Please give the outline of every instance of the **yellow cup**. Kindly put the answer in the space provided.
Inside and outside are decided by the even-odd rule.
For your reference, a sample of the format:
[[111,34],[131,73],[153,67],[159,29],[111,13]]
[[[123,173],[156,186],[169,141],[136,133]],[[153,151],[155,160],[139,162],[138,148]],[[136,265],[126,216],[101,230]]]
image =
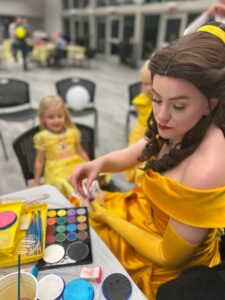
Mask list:
[[[37,300],[38,294],[38,282],[36,278],[31,274],[26,272],[21,272],[20,281],[20,299],[23,300]],[[0,279],[0,299],[9,300],[16,300],[18,297],[18,274],[19,273],[16,272],[9,274]]]

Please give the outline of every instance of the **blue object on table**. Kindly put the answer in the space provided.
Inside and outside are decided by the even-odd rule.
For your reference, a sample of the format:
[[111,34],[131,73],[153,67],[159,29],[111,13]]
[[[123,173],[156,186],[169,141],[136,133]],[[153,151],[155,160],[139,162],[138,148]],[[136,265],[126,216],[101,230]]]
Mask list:
[[31,270],[31,274],[33,275],[37,278],[39,271],[39,269],[35,266],[33,266]]
[[92,285],[87,281],[83,279],[76,279],[72,281],[66,286],[66,287],[63,294],[63,300],[93,300],[94,298],[94,289]]

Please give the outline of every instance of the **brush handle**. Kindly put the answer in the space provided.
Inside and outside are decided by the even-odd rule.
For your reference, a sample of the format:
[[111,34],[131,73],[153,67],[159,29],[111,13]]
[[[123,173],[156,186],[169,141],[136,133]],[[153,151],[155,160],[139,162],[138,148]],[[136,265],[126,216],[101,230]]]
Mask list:
[[20,277],[21,273],[20,272],[21,258],[20,253],[18,256],[18,300],[20,300]]

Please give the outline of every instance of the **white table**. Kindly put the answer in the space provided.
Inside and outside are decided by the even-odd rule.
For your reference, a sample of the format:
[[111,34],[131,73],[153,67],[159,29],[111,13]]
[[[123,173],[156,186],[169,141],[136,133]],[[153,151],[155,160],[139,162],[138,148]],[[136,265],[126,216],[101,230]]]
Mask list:
[[[129,300],[145,300],[147,299],[132,280],[126,271],[117,259],[105,244],[99,237],[95,231],[91,227],[91,237],[93,260],[92,264],[87,266],[102,266],[102,282],[109,275],[113,273],[121,273],[128,277],[132,285],[132,294]],[[48,208],[64,208],[72,206],[70,202],[53,186],[49,185],[42,185],[37,187],[16,192],[15,193],[2,196],[0,198],[11,199],[16,199],[18,196],[25,200],[29,198],[41,198],[44,194],[48,194],[50,196],[46,199],[40,201],[48,203]],[[74,266],[59,268],[52,269],[39,272],[38,279],[39,279],[45,275],[54,273],[62,277],[65,281],[67,283],[76,278],[79,278],[80,271],[85,265],[80,266]],[[102,293],[101,284],[93,283],[95,294],[94,300],[106,300]],[[9,273],[18,269],[15,267],[8,268],[0,268],[0,274]]]

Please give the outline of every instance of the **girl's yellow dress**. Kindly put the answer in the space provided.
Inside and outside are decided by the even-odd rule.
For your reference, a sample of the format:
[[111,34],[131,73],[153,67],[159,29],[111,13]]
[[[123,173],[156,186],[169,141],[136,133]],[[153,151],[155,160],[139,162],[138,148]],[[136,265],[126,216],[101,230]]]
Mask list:
[[[109,210],[121,218],[141,228],[152,235],[156,234],[163,237],[170,216],[179,221],[188,225],[205,228],[210,228],[209,232],[202,244],[197,247],[192,258],[181,267],[177,268],[161,267],[153,263],[139,253],[125,240],[114,230],[104,223],[91,219],[91,224],[126,269],[133,279],[149,300],[154,300],[157,289],[161,284],[178,276],[182,270],[201,264],[211,266],[218,264],[220,260],[219,248],[220,228],[225,228],[225,187],[221,187],[208,190],[200,190],[189,188],[178,183],[174,180],[152,171],[148,171],[139,177],[140,188],[136,188],[126,193],[113,193],[105,192],[105,198],[106,218]],[[138,240],[139,245],[145,247],[145,240]]]
[[[141,93],[136,97],[134,98],[132,102],[138,114],[137,119],[135,125],[132,129],[129,136],[128,146],[132,145],[133,144],[141,138],[144,137],[146,129],[147,129],[147,121],[152,111],[152,103],[150,98],[145,95],[147,94]],[[132,182],[135,181],[136,173],[137,168],[136,167],[128,169],[125,173],[125,177],[128,182]]]
[[47,130],[42,130],[34,136],[34,148],[45,152],[44,182],[56,186],[68,199],[73,191],[73,187],[69,184],[69,179],[75,166],[80,163],[84,162],[84,159],[76,153],[76,145],[80,143],[81,138],[80,133],[78,129],[74,127],[75,128],[69,128],[62,134],[55,134]]

